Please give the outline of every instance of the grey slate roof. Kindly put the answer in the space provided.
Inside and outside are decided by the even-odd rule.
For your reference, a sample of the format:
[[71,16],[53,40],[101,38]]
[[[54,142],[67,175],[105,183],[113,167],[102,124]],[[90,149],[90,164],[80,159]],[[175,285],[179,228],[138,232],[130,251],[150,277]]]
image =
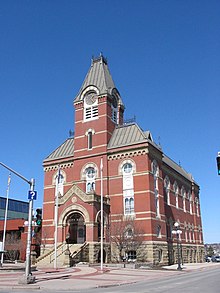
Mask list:
[[55,150],[44,160],[44,162],[56,159],[69,157],[74,155],[74,138],[69,138]]
[[[140,127],[135,123],[132,124],[124,125],[116,127],[108,145],[108,149],[110,149],[137,144],[135,143],[149,142],[153,145],[158,148],[158,147],[152,140],[151,135],[149,131],[142,131]],[[60,159],[69,157],[74,155],[74,137],[69,138],[48,156],[43,162],[47,162],[56,159]],[[170,167],[190,181],[196,183],[193,178],[191,174],[187,173],[184,169],[167,156],[163,154],[163,162]]]
[[[87,88],[87,87],[92,85],[97,87],[99,90],[99,94],[104,94],[106,93],[111,94],[113,89],[116,89],[114,82],[111,75],[108,67],[107,60],[101,55],[100,57],[92,59],[92,63],[90,68],[87,74],[80,90],[74,101],[75,102],[80,101],[82,92]],[[121,101],[120,95],[118,95],[120,104],[124,105],[123,104],[122,99]]]
[[110,140],[108,144],[108,149],[125,146],[131,145],[136,143],[140,143],[148,140],[146,135],[135,122],[132,124],[124,125],[116,127]]
[[163,158],[163,162],[169,166],[177,172],[186,178],[190,181],[194,181],[192,175],[188,173],[180,166],[171,159],[168,157],[164,155]]

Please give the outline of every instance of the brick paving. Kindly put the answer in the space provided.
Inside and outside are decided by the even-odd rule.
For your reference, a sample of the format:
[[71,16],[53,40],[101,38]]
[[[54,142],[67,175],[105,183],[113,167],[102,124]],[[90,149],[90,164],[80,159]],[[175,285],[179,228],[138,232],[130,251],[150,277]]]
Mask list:
[[185,264],[182,271],[176,271],[176,265],[170,267],[166,267],[167,269],[156,270],[144,269],[132,269],[112,267],[105,267],[102,272],[99,267],[82,266],[69,268],[56,269],[40,268],[39,270],[33,271],[33,276],[37,277],[35,284],[22,285],[18,284],[19,279],[21,279],[24,274],[24,270],[17,269],[16,271],[12,270],[8,267],[0,268],[0,292],[4,289],[31,289],[54,290],[52,291],[61,290],[63,291],[68,290],[76,290],[101,287],[114,286],[133,283],[146,280],[150,280],[167,277],[169,275],[186,273],[192,270],[201,270],[209,268],[213,268],[217,265],[220,266],[220,263],[205,263],[201,264]]

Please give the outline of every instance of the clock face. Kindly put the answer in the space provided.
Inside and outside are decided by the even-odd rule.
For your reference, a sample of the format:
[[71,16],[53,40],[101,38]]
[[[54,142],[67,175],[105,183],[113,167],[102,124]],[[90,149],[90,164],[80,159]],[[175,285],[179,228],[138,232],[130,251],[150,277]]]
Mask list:
[[85,100],[87,105],[91,105],[94,104],[97,98],[97,96],[95,92],[88,92],[85,97]]

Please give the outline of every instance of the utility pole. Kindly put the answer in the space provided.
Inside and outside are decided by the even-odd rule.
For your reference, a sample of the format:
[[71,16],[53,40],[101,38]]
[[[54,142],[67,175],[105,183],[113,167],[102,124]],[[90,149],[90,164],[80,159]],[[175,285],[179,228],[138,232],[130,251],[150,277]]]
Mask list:
[[36,277],[32,276],[31,269],[31,251],[32,231],[32,217],[33,203],[34,195],[37,193],[34,191],[35,181],[33,178],[30,180],[27,179],[23,176],[6,165],[1,162],[0,161],[0,165],[7,169],[14,174],[19,177],[24,181],[28,183],[30,187],[30,189],[29,193],[33,195],[29,200],[29,206],[28,225],[28,232],[27,239],[26,254],[25,273],[25,274],[19,281],[20,284],[30,284],[35,282],[35,278]]

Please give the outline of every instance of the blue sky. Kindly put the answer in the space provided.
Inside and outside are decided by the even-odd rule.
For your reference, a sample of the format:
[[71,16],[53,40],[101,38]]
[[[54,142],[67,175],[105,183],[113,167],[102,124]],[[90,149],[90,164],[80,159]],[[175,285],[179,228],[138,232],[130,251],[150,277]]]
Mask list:
[[[203,1],[153,0],[92,0],[72,0],[6,1],[0,0],[0,127],[1,139],[0,147],[1,161],[23,175],[28,179],[35,178],[38,198],[33,207],[41,207],[43,198],[43,159],[68,137],[69,130],[73,128],[74,115],[73,100],[79,89],[90,66],[91,58],[102,52],[107,59],[112,76],[126,106],[125,118],[130,118],[136,115],[136,122],[145,130],[150,130],[156,143],[160,142],[164,152],[195,177],[201,188],[200,195],[203,221],[204,239],[206,243],[220,242],[220,211],[220,178],[217,174],[216,155],[220,151],[219,110],[220,82],[220,2],[216,0]],[[26,201],[29,185],[12,174],[10,197]],[[0,166],[0,196],[5,196],[6,192],[8,171]]]

